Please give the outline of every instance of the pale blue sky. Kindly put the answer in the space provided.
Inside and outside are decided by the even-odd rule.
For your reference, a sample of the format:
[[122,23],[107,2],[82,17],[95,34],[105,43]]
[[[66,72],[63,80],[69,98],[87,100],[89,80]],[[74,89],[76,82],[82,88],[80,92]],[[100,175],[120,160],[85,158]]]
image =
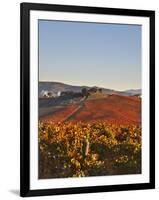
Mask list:
[[54,81],[61,82],[73,85],[78,85],[97,86],[119,90],[134,89],[141,88],[141,26],[137,25],[107,24],[74,22],[54,21],[49,21],[39,20],[39,81]]

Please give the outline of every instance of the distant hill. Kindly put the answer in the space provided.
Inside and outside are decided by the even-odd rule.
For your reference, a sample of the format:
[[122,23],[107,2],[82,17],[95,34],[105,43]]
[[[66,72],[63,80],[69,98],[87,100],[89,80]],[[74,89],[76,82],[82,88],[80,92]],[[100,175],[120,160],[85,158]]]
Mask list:
[[[89,89],[92,87],[84,86],[75,86],[67,84],[66,84],[59,82],[39,82],[39,96],[42,96],[44,92],[44,91],[48,91],[51,92],[55,95],[56,95],[60,92],[69,91],[77,92],[81,92],[82,88],[86,88]],[[102,93],[107,94],[115,94],[123,96],[130,96],[137,95],[141,95],[141,89],[134,90],[134,89],[123,91],[118,91],[110,89],[104,88],[102,88]]]
[[130,95],[132,96],[135,95],[141,95],[141,91],[142,93],[141,89],[129,89],[131,90],[126,90],[125,92]]
[[90,88],[86,86],[74,86],[58,82],[39,82],[39,96],[41,95],[43,91],[49,91],[53,92],[53,94],[57,95],[59,91],[60,92],[69,91],[77,92],[81,92],[81,89],[84,88]]

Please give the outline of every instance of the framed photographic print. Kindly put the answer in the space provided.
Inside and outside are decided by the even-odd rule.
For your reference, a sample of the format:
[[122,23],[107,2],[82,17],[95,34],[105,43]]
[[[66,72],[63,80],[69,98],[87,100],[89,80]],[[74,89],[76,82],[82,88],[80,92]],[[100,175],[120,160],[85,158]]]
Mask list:
[[28,196],[62,194],[98,192],[127,190],[150,189],[155,188],[155,11],[139,10],[63,5],[57,5],[22,3],[21,8],[21,177],[20,192],[21,196]]

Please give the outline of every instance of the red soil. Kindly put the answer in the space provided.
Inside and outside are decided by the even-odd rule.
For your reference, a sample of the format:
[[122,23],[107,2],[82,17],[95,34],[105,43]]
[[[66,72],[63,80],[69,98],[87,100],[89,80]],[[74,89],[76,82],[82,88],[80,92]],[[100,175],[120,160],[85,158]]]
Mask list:
[[101,121],[106,121],[110,123],[125,124],[140,124],[141,122],[141,102],[139,99],[132,97],[126,97],[114,95],[113,95],[106,98],[99,99],[93,100],[88,100],[85,104],[85,108],[80,113],[76,115],[75,119],[72,121],[80,121],[87,122],[92,121],[90,122]]
[[[105,98],[100,98],[96,99],[86,100],[82,108],[74,115],[70,118],[69,117],[69,121],[74,122],[90,122],[88,123],[99,121],[104,121],[109,123],[122,124],[135,124],[140,125],[141,123],[141,101],[142,100],[137,97],[129,97],[114,95],[112,95]],[[43,118],[42,120],[49,121],[59,122],[60,121],[64,121],[73,111],[77,109],[78,105],[70,105],[65,108],[60,110],[53,114]]]

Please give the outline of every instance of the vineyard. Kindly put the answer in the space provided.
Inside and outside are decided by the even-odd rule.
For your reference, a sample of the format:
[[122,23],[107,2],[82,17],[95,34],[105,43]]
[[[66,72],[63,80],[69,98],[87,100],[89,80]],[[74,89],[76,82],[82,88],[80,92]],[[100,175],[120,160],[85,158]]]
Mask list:
[[75,123],[67,122],[63,123],[43,122],[39,122],[39,179],[50,178],[81,177],[94,176],[112,175],[131,174],[137,174],[141,173],[141,127],[136,125],[125,125],[109,124],[105,122],[87,123],[80,123],[82,122]]

